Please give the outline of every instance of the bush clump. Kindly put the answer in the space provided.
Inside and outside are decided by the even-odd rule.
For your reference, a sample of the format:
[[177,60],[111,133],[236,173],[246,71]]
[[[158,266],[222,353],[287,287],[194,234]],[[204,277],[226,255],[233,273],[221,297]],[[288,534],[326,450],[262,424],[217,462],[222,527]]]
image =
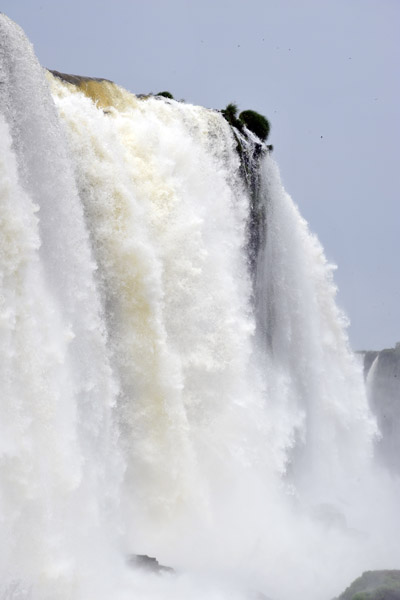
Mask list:
[[240,130],[244,129],[243,128],[243,124],[237,117],[238,108],[236,104],[234,103],[229,103],[226,108],[221,111],[222,114],[231,126],[235,127]]
[[263,141],[267,140],[270,130],[270,124],[268,120],[262,115],[252,110],[246,110],[241,112],[239,116],[240,121],[251,131],[256,135]]
[[[234,103],[230,103],[221,112],[224,117],[232,127],[234,127],[240,131],[242,131],[244,126],[245,126],[264,142],[267,139],[270,131],[270,124],[267,118],[253,110],[245,110],[238,115],[238,106]],[[267,149],[272,152],[272,146]]]
[[155,95],[160,96],[162,96],[169,99],[174,99],[173,95],[168,91],[162,91]]

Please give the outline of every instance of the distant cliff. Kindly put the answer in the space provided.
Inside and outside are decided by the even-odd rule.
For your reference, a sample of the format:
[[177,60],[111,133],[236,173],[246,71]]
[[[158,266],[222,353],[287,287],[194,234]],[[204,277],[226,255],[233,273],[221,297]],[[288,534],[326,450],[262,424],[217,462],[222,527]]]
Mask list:
[[372,351],[364,352],[364,369],[370,405],[377,418],[382,437],[377,444],[377,454],[387,467],[392,471],[400,474],[400,343],[396,343],[395,348],[379,351]]

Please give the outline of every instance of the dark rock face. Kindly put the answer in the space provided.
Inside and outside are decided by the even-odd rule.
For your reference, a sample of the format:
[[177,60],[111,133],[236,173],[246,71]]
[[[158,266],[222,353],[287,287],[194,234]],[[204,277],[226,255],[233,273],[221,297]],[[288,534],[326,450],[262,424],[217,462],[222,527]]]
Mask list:
[[377,454],[380,459],[391,471],[400,475],[400,342],[395,348],[383,350],[379,352],[364,352],[364,371],[366,378],[368,396],[371,408],[377,419],[382,438],[377,443]]
[[357,579],[339,596],[337,600],[400,600],[400,570],[383,570],[381,571],[368,571],[364,573]]
[[107,79],[75,75],[62,73],[55,70],[50,70],[49,68],[49,72],[56,77],[68,83],[75,85],[79,87],[83,84],[91,81],[95,81],[99,82],[108,81],[109,83],[113,83]]
[[161,565],[156,558],[145,555],[131,555],[129,558],[129,564],[147,571],[150,571],[156,573],[165,572],[169,572],[173,573],[174,571],[172,568]]

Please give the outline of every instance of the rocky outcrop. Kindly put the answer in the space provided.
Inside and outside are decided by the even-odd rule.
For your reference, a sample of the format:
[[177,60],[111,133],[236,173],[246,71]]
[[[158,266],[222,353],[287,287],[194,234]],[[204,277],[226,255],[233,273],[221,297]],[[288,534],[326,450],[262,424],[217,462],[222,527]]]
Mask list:
[[174,569],[160,564],[156,558],[145,555],[135,555],[137,554],[129,556],[129,564],[135,567],[148,571],[155,572],[153,573],[169,572],[173,573]]
[[114,83],[112,81],[104,78],[99,78],[84,76],[69,74],[62,73],[55,70],[49,70],[50,73],[61,80],[76,86],[81,87],[82,85],[91,81],[102,82],[106,81],[110,83]]
[[51,79],[53,77],[73,87],[70,89],[81,92],[91,99],[107,114],[111,106],[119,110],[124,107],[126,100],[125,95],[123,90],[113,82],[104,78],[99,78],[62,73],[54,70],[47,70],[47,77]]

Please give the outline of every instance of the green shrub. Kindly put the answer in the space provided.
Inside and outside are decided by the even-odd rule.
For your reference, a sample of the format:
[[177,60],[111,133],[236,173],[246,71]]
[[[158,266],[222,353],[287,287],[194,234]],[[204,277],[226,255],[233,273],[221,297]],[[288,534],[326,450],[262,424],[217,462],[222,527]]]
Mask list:
[[221,111],[222,114],[231,126],[235,127],[240,130],[242,130],[243,126],[242,122],[237,118],[238,106],[234,103],[229,103],[226,108]]
[[270,124],[268,120],[262,115],[252,110],[247,110],[240,113],[239,118],[242,123],[263,141],[267,140],[270,130]]
[[169,92],[167,91],[163,91],[156,94],[158,96],[162,96],[166,98],[173,99],[174,99],[173,95]]
[[231,120],[235,120],[237,117],[238,108],[236,104],[234,103],[229,103],[226,108],[221,111],[224,117],[230,122]]
[[369,571],[365,572],[350,585],[336,600],[400,600],[400,570],[378,570],[376,571]]

